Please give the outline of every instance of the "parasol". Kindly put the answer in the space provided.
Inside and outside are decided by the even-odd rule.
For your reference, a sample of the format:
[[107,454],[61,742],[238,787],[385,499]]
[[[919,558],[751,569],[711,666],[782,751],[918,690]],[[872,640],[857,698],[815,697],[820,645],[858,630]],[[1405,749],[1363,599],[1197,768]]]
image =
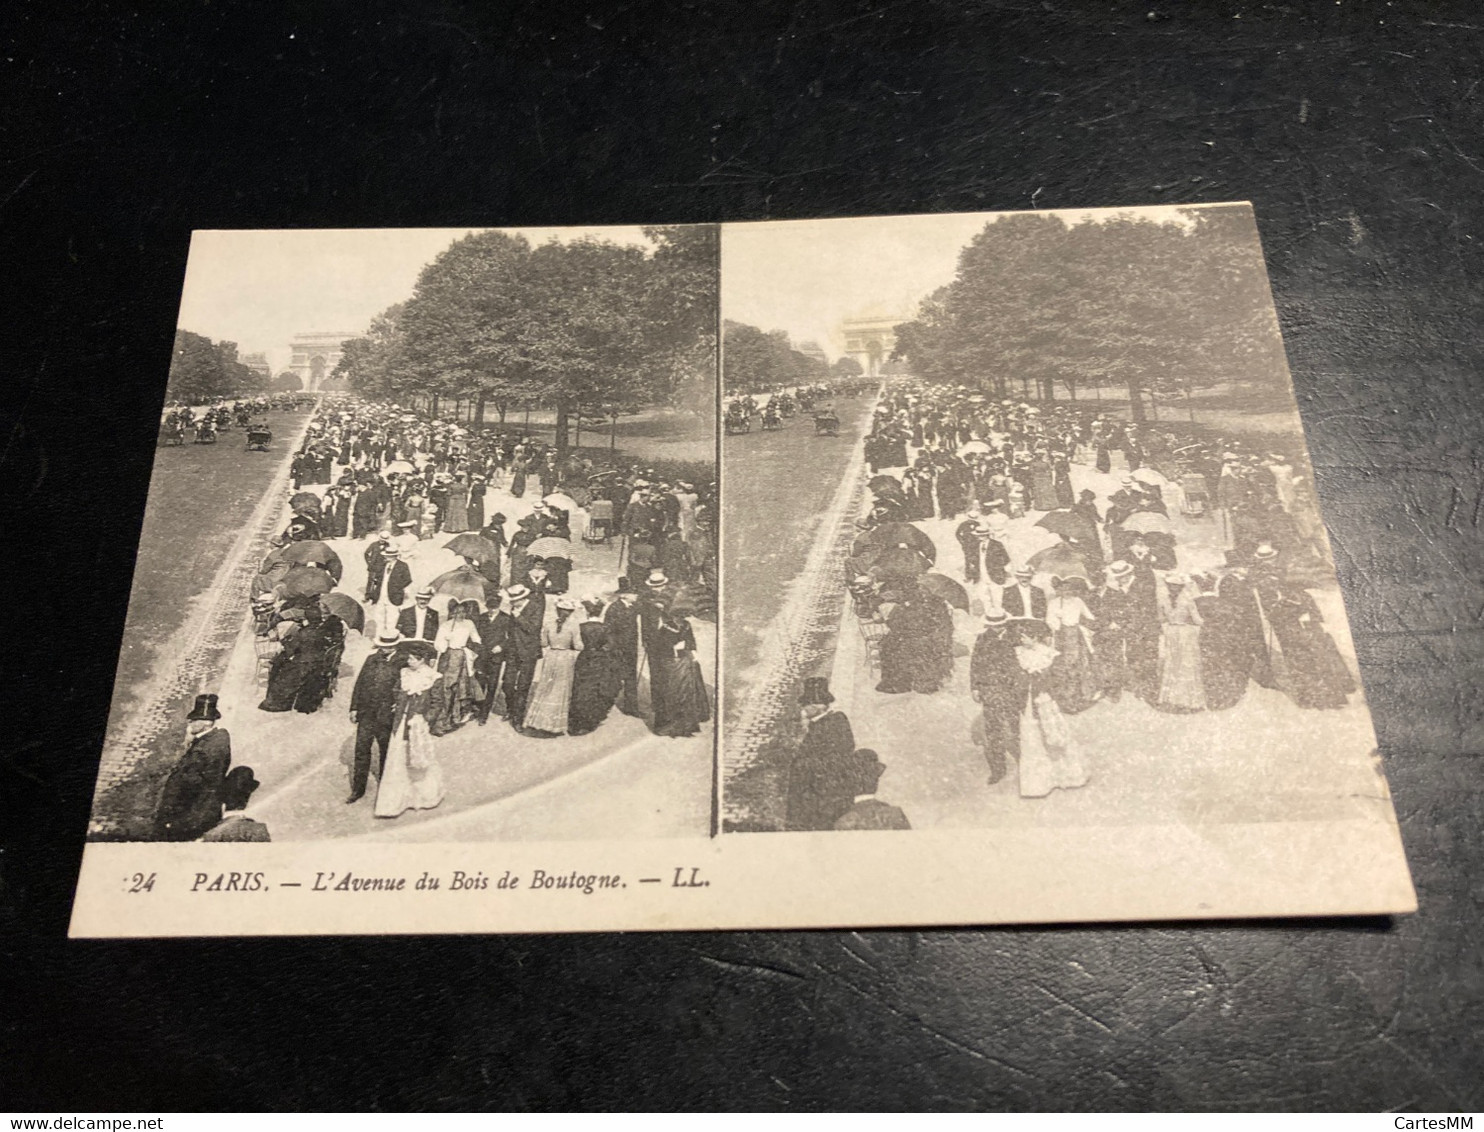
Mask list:
[[327,612],[338,617],[350,628],[360,632],[364,629],[366,620],[364,608],[357,601],[346,594],[338,592],[331,592],[321,596],[321,604]]
[[1060,509],[1048,512],[1036,522],[1036,526],[1045,529],[1053,534],[1066,538],[1077,538],[1086,534],[1088,529],[1088,519],[1070,510]]
[[319,496],[313,492],[301,491],[293,495],[290,500],[291,510],[298,511],[305,509],[311,509],[317,512],[322,509],[322,502]]
[[872,552],[881,551],[894,547],[904,547],[919,552],[930,564],[936,561],[936,547],[931,538],[919,528],[909,523],[888,521],[859,536],[852,547],[852,554],[860,555],[868,551]]
[[324,542],[316,540],[304,540],[284,548],[280,556],[280,560],[293,566],[314,564],[322,566],[338,583],[343,575],[343,565],[338,555]]
[[881,474],[872,477],[868,482],[868,489],[878,495],[885,493],[893,493],[900,497],[902,490],[902,483],[892,476]]
[[315,596],[327,593],[334,588],[334,579],[325,571],[312,566],[300,565],[292,568],[285,574],[279,585],[280,593],[286,598]]
[[532,557],[545,559],[550,558],[558,558],[571,559],[572,555],[571,541],[551,536],[547,536],[533,541],[527,549],[527,553]]
[[958,454],[960,457],[972,454],[989,454],[992,450],[989,444],[982,440],[972,440],[959,447]]
[[461,556],[483,562],[498,562],[500,550],[497,545],[480,535],[472,533],[461,533],[445,544],[445,548]]
[[926,572],[930,563],[923,555],[912,549],[894,546],[884,549],[876,558],[869,571],[872,576],[880,579],[910,577],[916,577]]
[[1055,578],[1079,577],[1091,583],[1084,557],[1068,545],[1060,543],[1032,555],[1026,562],[1035,571],[1048,574]]
[[924,592],[941,599],[951,606],[969,612],[969,597],[964,587],[954,580],[944,575],[934,572],[927,572],[918,579],[919,588]]
[[1131,472],[1131,478],[1140,483],[1148,485],[1161,485],[1165,482],[1165,478],[1152,468],[1146,467],[1141,467]]
[[413,465],[409,462],[404,460],[394,460],[385,465],[382,470],[384,474],[407,474],[414,471]]
[[545,496],[542,501],[546,506],[558,508],[569,513],[580,508],[577,502],[568,495],[560,492],[555,492]]
[[1173,533],[1171,523],[1168,517],[1155,512],[1145,512],[1136,512],[1127,518],[1119,525],[1121,529],[1127,532],[1169,534]]
[[485,609],[485,589],[486,579],[470,566],[465,565],[444,573],[432,581],[431,586],[435,593],[453,598],[461,602],[471,600],[477,602],[481,609]]

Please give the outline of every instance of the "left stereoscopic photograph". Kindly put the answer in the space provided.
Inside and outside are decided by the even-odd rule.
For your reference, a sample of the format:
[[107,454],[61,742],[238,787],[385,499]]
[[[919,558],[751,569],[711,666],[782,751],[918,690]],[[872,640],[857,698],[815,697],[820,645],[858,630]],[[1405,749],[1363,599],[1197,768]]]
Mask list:
[[708,837],[714,817],[714,697],[717,648],[717,228],[710,226],[585,229],[204,231],[194,234],[161,416],[159,437],[89,835],[96,842],[527,841]]

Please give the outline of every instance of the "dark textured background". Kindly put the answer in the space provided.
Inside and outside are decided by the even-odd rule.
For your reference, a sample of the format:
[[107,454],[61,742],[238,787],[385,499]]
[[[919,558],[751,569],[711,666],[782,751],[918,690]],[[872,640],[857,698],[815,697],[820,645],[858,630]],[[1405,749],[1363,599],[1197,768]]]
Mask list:
[[[6,9],[0,178],[6,581],[0,902],[0,1108],[358,1107],[1478,1108],[1484,1100],[1480,749],[1481,557],[1480,279],[1484,14],[1475,3],[981,2],[882,4],[659,3],[587,8],[545,4],[234,4],[195,2],[157,20],[126,4],[15,4]],[[979,931],[107,943],[66,941],[65,928],[108,700],[191,227],[620,223],[1226,200],[1254,200],[1363,665],[1422,907],[1416,917],[1387,921]]]

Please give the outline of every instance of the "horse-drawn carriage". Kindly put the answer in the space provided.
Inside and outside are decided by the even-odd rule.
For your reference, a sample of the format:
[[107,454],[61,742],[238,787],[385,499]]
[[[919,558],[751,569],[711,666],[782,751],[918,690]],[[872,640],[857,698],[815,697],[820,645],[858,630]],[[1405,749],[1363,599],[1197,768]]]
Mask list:
[[209,418],[197,424],[195,429],[194,444],[212,444],[216,443],[218,436],[216,427]]
[[783,421],[778,409],[771,403],[764,411],[761,417],[761,427],[763,431],[777,431],[783,427]]
[[182,446],[185,441],[185,422],[178,417],[172,416],[164,422],[161,429],[160,438],[160,444],[164,446]]
[[816,410],[814,414],[815,436],[838,436],[841,422],[832,407],[826,406]]
[[255,422],[247,425],[246,436],[246,450],[253,451],[267,451],[272,441],[272,430],[265,422]]
[[785,419],[793,417],[796,411],[796,404],[794,398],[785,392],[777,398],[775,402],[779,415]]
[[725,434],[730,435],[745,434],[751,432],[751,418],[745,407],[738,403],[733,403],[728,410],[724,422]]

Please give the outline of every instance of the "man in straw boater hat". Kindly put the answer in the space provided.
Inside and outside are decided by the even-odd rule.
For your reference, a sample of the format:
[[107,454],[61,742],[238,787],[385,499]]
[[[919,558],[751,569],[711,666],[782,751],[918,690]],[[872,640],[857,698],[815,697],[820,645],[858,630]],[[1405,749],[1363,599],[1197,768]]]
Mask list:
[[409,639],[435,640],[439,631],[440,617],[439,611],[432,607],[432,600],[435,595],[433,588],[429,585],[425,585],[414,592],[414,605],[402,609],[397,620],[397,632],[403,637]]
[[526,710],[536,667],[542,655],[541,635],[545,619],[545,596],[532,591],[523,584],[518,583],[506,589],[504,596],[507,606],[507,616],[505,648],[505,666],[502,680],[507,712],[507,719],[513,729],[519,731],[523,728]]
[[231,744],[228,732],[217,725],[220,719],[217,694],[196,695],[192,711],[187,715],[185,749],[166,777],[156,808],[157,839],[168,841],[195,841],[219,822],[222,811],[222,790],[231,762]]
[[830,707],[834,701],[825,676],[806,677],[799,699],[801,717],[806,727],[803,739],[788,772],[786,828],[794,831],[831,830],[853,803],[858,779],[854,766],[855,742],[849,721],[843,713]]
[[1013,759],[1018,763],[1020,754],[1019,719],[1028,691],[1028,676],[1018,663],[1015,650],[1019,639],[1014,622],[1004,609],[992,608],[984,616],[985,629],[976,642],[971,657],[969,682],[972,697],[981,707],[982,738],[991,786],[1004,778],[1009,768],[1008,760]]
[[364,662],[353,689],[349,709],[350,719],[356,728],[350,793],[345,802],[350,805],[363,797],[367,786],[373,745],[378,747],[377,776],[381,776],[390,742],[401,670],[405,662],[398,649],[404,638],[393,629],[384,629],[374,638],[375,649]]

